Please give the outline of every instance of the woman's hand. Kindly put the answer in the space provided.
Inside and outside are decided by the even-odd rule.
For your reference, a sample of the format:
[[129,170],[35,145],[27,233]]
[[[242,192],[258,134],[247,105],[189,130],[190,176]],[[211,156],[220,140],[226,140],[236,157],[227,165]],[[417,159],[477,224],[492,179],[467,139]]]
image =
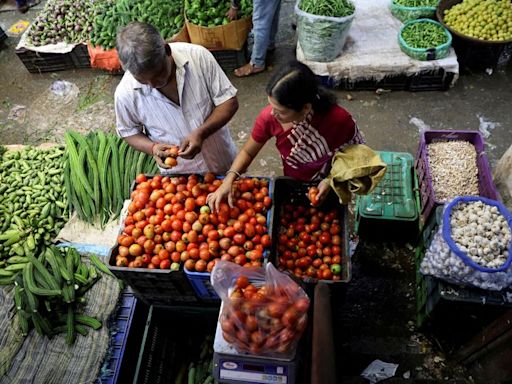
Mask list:
[[233,207],[232,183],[232,181],[225,178],[223,182],[215,192],[209,194],[206,201],[212,212],[218,212],[220,207],[221,202],[227,198],[229,207]]
[[318,201],[317,205],[321,205],[328,195],[330,190],[330,187],[328,179],[324,179],[318,184],[317,189],[318,187],[317,201]]

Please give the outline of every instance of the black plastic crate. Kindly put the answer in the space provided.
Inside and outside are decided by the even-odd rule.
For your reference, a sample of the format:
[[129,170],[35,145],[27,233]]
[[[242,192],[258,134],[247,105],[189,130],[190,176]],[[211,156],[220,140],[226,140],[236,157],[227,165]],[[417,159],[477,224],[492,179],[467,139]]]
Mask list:
[[112,334],[106,359],[101,369],[97,384],[110,384],[131,382],[135,373],[135,369],[137,361],[137,357],[143,335],[143,328],[147,319],[149,307],[138,301],[128,286],[121,294],[119,300],[119,306],[109,326],[110,332]]
[[468,341],[477,333],[493,321],[512,308],[512,288],[500,291],[483,290],[478,288],[458,286],[430,276],[424,276],[419,272],[421,263],[426,251],[438,229],[442,220],[443,206],[439,206],[425,225],[418,246],[415,251],[416,265],[416,295],[417,309],[416,326],[433,331],[446,349],[451,352]]
[[[307,196],[307,191],[310,186],[317,186],[319,182],[302,182],[289,177],[277,177],[274,182],[274,190],[273,203],[274,211],[272,223],[272,243],[269,261],[278,267],[277,252],[277,247],[280,230],[282,226],[280,222],[284,204],[302,205],[306,207],[311,207],[310,202]],[[341,229],[340,235],[342,239],[341,250],[341,277],[340,281],[324,280],[321,281],[331,284],[346,283],[350,281],[351,277],[351,265],[349,249],[348,210],[346,206],[340,205],[337,196],[332,190],[325,201],[317,208],[322,211],[328,211],[334,208],[338,210]],[[308,281],[307,282],[315,284],[316,280]]]
[[247,44],[242,49],[237,51],[235,50],[212,50],[210,51],[213,55],[223,70],[227,71],[232,71],[244,65],[248,62],[248,57]]
[[0,28],[0,44],[2,44],[7,38],[7,36],[1,27]]
[[195,360],[199,352],[199,347],[207,335],[215,336],[219,307],[205,309],[176,307],[170,308],[161,308],[152,306],[149,311],[147,322],[137,364],[135,377],[133,382],[139,384],[162,384],[174,383],[182,364]]
[[52,53],[40,53],[23,48],[15,50],[16,54],[30,73],[35,73],[50,72],[74,69],[75,65],[71,53],[64,54]]
[[78,44],[71,52],[71,57],[73,61],[75,68],[91,68],[90,57],[88,51],[87,45],[85,44]]
[[448,90],[454,78],[455,74],[451,72],[447,72],[442,69],[437,70],[421,72],[412,76],[401,75],[391,76],[387,76],[381,80],[376,80],[372,79],[353,82],[347,79],[342,79],[337,81],[333,78],[328,76],[317,76],[321,84],[329,88],[337,88],[345,90],[363,91],[374,90],[380,88],[388,90],[423,91],[443,91]]
[[197,303],[196,294],[183,270],[183,265],[179,271],[164,270],[158,269],[139,268],[117,267],[115,257],[117,253],[118,245],[110,251],[108,258],[108,267],[118,278],[122,280],[133,289],[135,295],[145,303],[149,305],[161,305],[165,306],[180,303]]

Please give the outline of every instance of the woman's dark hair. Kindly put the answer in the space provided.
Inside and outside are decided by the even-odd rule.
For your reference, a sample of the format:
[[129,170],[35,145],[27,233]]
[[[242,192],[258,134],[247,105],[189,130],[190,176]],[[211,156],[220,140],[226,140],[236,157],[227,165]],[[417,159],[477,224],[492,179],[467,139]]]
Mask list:
[[336,104],[336,97],[331,93],[320,87],[316,77],[309,67],[295,60],[292,60],[279,69],[273,75],[267,85],[266,89],[267,95],[275,99],[279,104],[298,112],[302,110],[307,103],[311,103],[314,112],[320,114],[329,110],[332,105]]

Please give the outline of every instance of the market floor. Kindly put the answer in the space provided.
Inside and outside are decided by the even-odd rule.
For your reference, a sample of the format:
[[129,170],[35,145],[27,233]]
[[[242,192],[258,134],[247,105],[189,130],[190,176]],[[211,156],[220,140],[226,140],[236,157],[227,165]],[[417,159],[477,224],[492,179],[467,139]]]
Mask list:
[[[352,260],[353,265],[352,278],[344,294],[336,295],[333,310],[339,376],[347,383],[367,382],[360,375],[366,366],[376,359],[399,364],[395,377],[387,382],[458,382],[462,383],[481,382],[462,367],[453,364],[449,355],[454,345],[446,345],[436,333],[416,330],[415,279],[413,242],[405,244],[360,242]],[[378,150],[416,152],[420,132],[424,129],[479,130],[486,135],[486,152],[494,165],[511,143],[512,116],[510,109],[512,94],[512,64],[505,69],[491,74],[463,73],[453,88],[445,92],[410,93],[406,92],[357,92],[335,91],[340,103],[353,114],[371,147]],[[62,133],[67,129],[86,131],[94,129],[114,130],[113,92],[121,77],[94,70],[81,70],[39,74],[29,74],[14,51],[18,38],[11,35],[0,53],[0,144],[35,144],[46,141],[62,141]],[[276,51],[267,72],[249,78],[239,79],[229,74],[231,80],[238,89],[240,108],[231,124],[232,134],[239,147],[249,136],[252,124],[259,111],[266,105],[265,85],[274,67],[294,57],[293,0],[284,0]],[[248,172],[253,174],[280,175],[280,159],[272,144],[266,146]],[[0,13],[0,26],[5,30],[19,20],[32,20],[38,9],[32,9],[24,16],[13,11]],[[64,86],[65,96],[56,96],[54,84],[58,79],[70,83],[59,83]]]

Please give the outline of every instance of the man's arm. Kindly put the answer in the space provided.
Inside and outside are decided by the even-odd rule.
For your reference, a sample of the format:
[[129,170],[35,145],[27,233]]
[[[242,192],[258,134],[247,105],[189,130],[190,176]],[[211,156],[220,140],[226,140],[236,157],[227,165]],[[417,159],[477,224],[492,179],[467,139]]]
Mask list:
[[180,156],[186,159],[190,159],[200,152],[203,141],[207,139],[211,135],[216,132],[228,123],[234,115],[238,109],[238,101],[236,95],[215,107],[209,117],[187,137],[182,141],[180,148]]

